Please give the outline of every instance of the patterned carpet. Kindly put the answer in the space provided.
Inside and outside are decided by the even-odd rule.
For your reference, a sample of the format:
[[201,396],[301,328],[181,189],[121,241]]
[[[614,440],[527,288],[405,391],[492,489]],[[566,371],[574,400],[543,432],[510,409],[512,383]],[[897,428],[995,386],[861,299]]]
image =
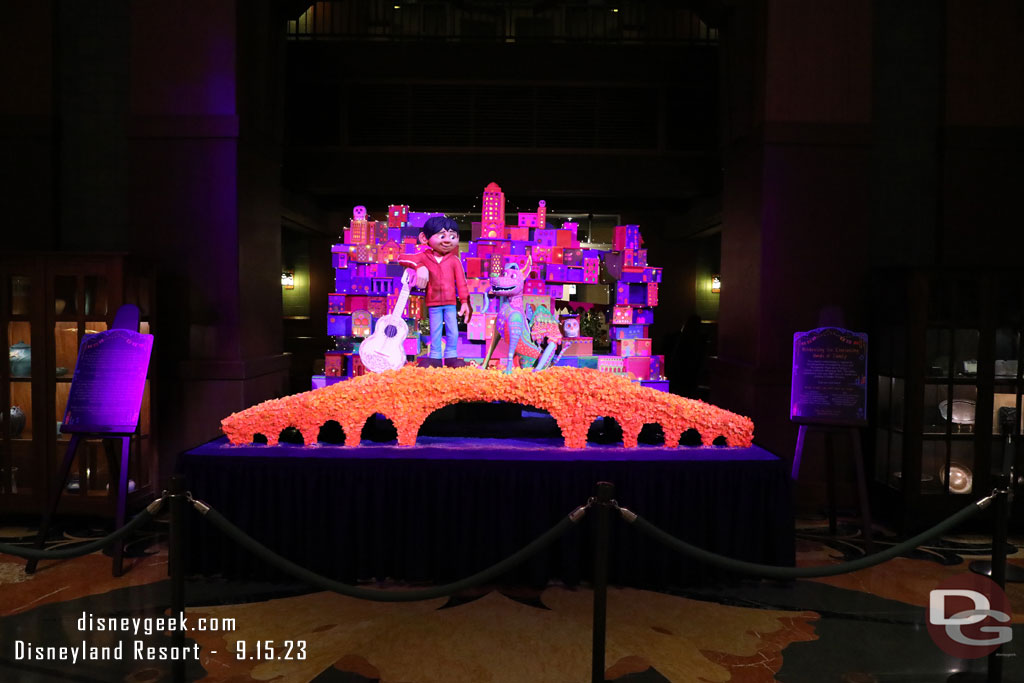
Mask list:
[[[234,683],[246,681],[357,683],[507,683],[581,682],[590,680],[592,592],[588,588],[553,585],[540,589],[498,585],[474,589],[449,598],[413,603],[375,603],[283,585],[237,583],[193,576],[187,583],[190,623],[202,618],[235,619],[234,629],[188,632],[186,642],[199,644],[199,660],[187,663],[186,680]],[[945,577],[966,571],[969,560],[988,557],[992,549],[982,536],[951,536],[874,568],[833,578],[793,582],[725,581],[672,594],[628,588],[609,589],[606,679],[627,683],[717,683],[922,681],[934,679],[922,672],[949,672],[970,663],[950,661],[921,632],[928,591]],[[0,679],[33,683],[53,680],[172,681],[168,662],[135,660],[71,663],[16,660],[14,640],[67,647],[85,638],[99,642],[101,634],[78,632],[74,622],[83,612],[103,616],[160,616],[167,604],[168,590],[164,528],[158,525],[129,544],[128,572],[117,580],[110,575],[110,559],[99,553],[68,561],[44,562],[37,573],[26,577],[16,557],[0,555]],[[863,555],[863,542],[854,524],[844,521],[833,538],[821,520],[803,520],[797,527],[799,565],[832,564]],[[84,527],[54,532],[53,545],[68,547],[97,536],[103,530]],[[272,641],[278,657],[291,641],[292,658],[264,661],[252,658],[256,642]],[[31,527],[0,527],[0,541],[29,545],[34,534]],[[1008,586],[1016,624],[1024,624],[1024,584]],[[159,646],[171,643],[164,633],[143,637],[147,645]],[[1014,563],[1024,565],[1016,538],[1008,550]],[[879,530],[875,544],[885,547],[898,539]],[[1022,675],[1017,657],[1008,660],[1007,674]],[[297,659],[297,642],[304,641],[305,659]],[[899,641],[902,655],[894,657],[890,643]],[[1016,648],[1024,639],[1022,630],[1008,647]]]

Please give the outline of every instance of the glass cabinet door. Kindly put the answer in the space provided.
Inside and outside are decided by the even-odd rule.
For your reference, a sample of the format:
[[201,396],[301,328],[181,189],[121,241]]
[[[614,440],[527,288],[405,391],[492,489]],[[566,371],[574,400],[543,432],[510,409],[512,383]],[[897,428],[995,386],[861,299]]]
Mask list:
[[[878,389],[873,395],[873,442],[875,490],[883,506],[909,526],[919,529],[957,511],[966,498],[990,486],[994,471],[1004,467],[1014,450],[1006,442],[1024,431],[1022,396],[1024,382],[1024,284],[1018,269],[939,268],[880,273],[873,295],[873,376]],[[1018,471],[1024,471],[1024,463],[1017,462]]]
[[[79,348],[85,336],[108,330],[106,318],[113,314],[107,276],[100,273],[81,272],[72,274],[56,273],[52,279],[54,295],[54,322],[51,342],[54,379],[53,397],[56,420],[53,426],[55,435],[54,467],[59,468],[67,452],[70,436],[60,431],[78,358]],[[107,496],[119,467],[120,450],[114,449],[114,441],[97,438],[86,438],[81,441],[65,486],[65,494],[88,496]]]
[[2,399],[3,419],[0,425],[0,494],[25,497],[32,496],[40,476],[39,460],[34,454],[33,437],[39,426],[33,391],[33,381],[39,365],[32,352],[38,341],[34,334],[32,314],[38,304],[40,281],[33,268],[13,269],[3,270],[3,310],[0,319],[4,321],[9,359],[0,372],[2,380]]
[[[151,276],[144,270],[132,271],[131,280],[126,282],[123,256],[106,254],[4,254],[0,258],[0,328],[6,335],[9,360],[0,367],[0,513],[39,514],[63,462],[71,437],[60,432],[82,341],[85,335],[106,331],[120,304],[126,300],[139,306],[143,317],[142,332],[148,332],[152,301]],[[109,515],[120,455],[107,445],[111,440],[84,438],[76,455],[65,489],[62,499],[61,510],[70,514]],[[142,497],[152,494],[155,450],[150,435],[150,395],[148,380],[142,408],[140,431],[132,441],[129,488]]]

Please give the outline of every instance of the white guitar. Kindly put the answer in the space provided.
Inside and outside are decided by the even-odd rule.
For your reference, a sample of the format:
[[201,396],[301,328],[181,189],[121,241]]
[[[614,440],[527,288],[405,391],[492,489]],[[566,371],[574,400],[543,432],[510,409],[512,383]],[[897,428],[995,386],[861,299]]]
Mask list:
[[406,354],[404,348],[404,342],[408,334],[408,325],[401,316],[408,301],[410,287],[408,279],[410,271],[406,270],[402,277],[402,288],[395,306],[391,313],[380,318],[377,322],[372,334],[361,342],[359,349],[359,356],[364,366],[371,372],[380,372],[391,369],[397,370],[406,364]]

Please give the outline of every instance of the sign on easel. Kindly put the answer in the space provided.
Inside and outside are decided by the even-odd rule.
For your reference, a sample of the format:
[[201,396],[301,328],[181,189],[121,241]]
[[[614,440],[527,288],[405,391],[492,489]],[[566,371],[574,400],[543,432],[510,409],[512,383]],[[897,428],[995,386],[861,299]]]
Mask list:
[[153,336],[124,329],[112,329],[107,331],[86,335],[81,342],[61,430],[66,433],[90,433],[127,434],[135,431],[139,418],[146,377],[153,345]]
[[867,335],[836,327],[824,327],[794,334],[793,349],[790,419],[801,424],[845,425],[854,426],[867,425]]

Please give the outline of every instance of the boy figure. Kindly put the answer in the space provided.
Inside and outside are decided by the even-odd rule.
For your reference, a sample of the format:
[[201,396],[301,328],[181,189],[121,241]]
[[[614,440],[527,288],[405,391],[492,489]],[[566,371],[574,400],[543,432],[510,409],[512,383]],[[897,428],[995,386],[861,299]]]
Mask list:
[[[430,245],[428,250],[414,254],[404,254],[396,263],[416,271],[415,285],[421,288],[426,287],[426,304],[428,311],[431,341],[428,359],[421,359],[419,365],[426,367],[460,367],[467,364],[457,357],[458,332],[456,312],[456,303],[461,302],[458,313],[467,323],[472,313],[468,301],[468,289],[462,264],[458,253],[459,239],[457,222],[447,217],[435,216],[425,222],[418,237],[420,243]],[[442,358],[442,327],[445,341]]]

